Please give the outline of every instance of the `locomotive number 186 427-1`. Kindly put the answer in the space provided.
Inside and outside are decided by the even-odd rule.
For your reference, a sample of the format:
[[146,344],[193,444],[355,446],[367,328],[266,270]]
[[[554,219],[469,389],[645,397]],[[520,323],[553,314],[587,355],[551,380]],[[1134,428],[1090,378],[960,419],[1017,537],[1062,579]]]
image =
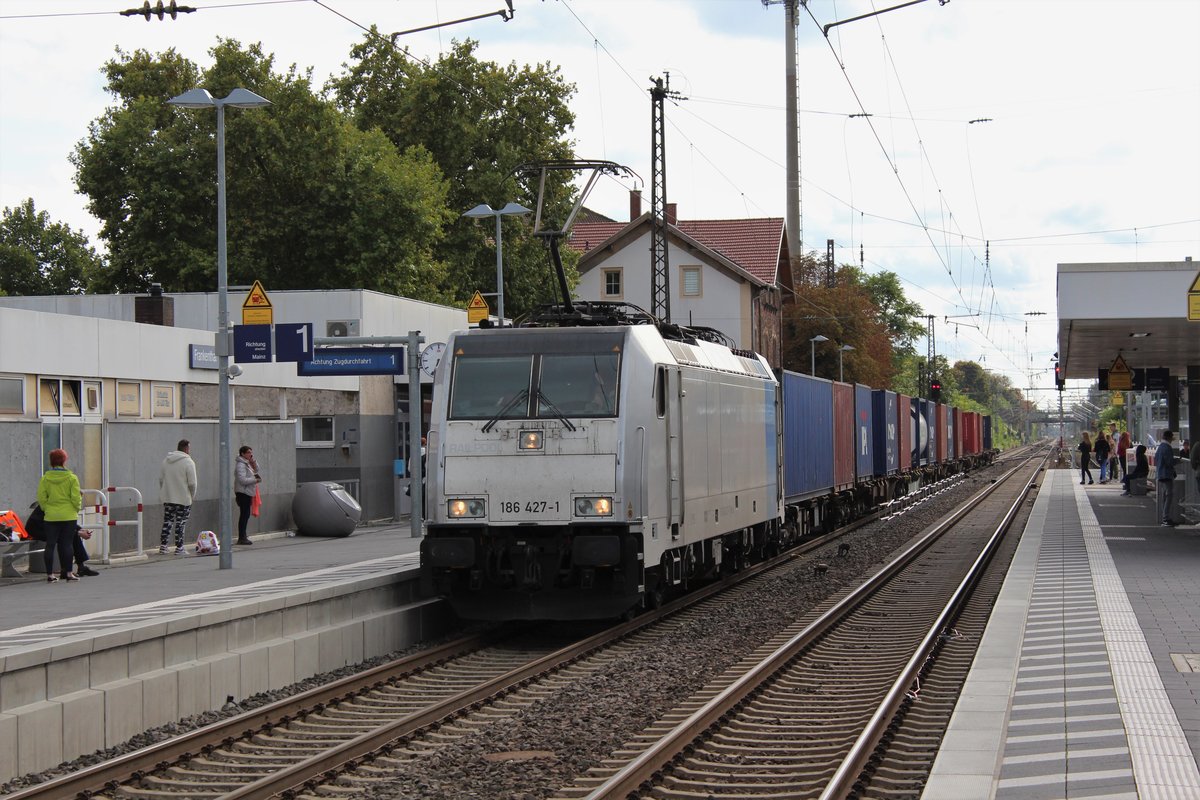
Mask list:
[[559,512],[559,501],[500,501],[500,512],[505,515],[528,514],[536,515]]

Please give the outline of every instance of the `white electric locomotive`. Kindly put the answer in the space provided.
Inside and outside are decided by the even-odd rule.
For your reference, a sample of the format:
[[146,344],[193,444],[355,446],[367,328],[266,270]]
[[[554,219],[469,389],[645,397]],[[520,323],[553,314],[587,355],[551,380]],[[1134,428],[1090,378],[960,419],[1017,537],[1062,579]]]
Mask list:
[[451,335],[436,376],[427,452],[427,531],[420,552],[426,588],[445,596],[461,617],[474,619],[582,619],[615,617],[644,605],[660,604],[667,593],[691,580],[735,569],[779,545],[783,512],[779,384],[762,357],[651,324],[476,329]]

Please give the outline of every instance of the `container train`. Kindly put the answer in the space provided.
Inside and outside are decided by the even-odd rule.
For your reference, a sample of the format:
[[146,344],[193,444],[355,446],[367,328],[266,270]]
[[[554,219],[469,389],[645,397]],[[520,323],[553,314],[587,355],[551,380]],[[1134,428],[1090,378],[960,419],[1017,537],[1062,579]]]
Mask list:
[[587,325],[477,329],[452,334],[435,377],[427,453],[427,531],[420,550],[425,589],[445,596],[463,619],[609,619],[643,607],[653,607],[692,582],[730,572],[930,482],[992,458],[990,417],[905,395],[788,372],[777,375],[760,355],[734,348],[708,332],[662,324],[614,324],[620,317],[591,313]]

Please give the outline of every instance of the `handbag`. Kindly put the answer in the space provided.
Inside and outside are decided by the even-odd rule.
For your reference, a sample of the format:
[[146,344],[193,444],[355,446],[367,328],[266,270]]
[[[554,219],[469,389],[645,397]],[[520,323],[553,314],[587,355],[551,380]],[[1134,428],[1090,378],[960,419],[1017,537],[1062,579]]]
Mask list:
[[259,517],[262,503],[259,489],[256,485],[255,493],[251,502],[251,515],[255,517]]
[[199,533],[195,548],[197,555],[219,554],[220,550],[220,544],[217,536],[212,530],[204,530]]

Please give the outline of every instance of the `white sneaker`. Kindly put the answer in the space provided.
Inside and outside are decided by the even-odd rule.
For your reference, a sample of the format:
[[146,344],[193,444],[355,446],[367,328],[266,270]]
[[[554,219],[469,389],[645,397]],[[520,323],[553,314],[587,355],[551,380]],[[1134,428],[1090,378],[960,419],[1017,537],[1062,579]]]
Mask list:
[[164,554],[164,555],[169,553],[169,549],[167,545],[160,545],[158,550],[159,554]]
[[174,551],[175,555],[180,556],[186,556],[187,554],[185,547],[181,546],[177,546]]

